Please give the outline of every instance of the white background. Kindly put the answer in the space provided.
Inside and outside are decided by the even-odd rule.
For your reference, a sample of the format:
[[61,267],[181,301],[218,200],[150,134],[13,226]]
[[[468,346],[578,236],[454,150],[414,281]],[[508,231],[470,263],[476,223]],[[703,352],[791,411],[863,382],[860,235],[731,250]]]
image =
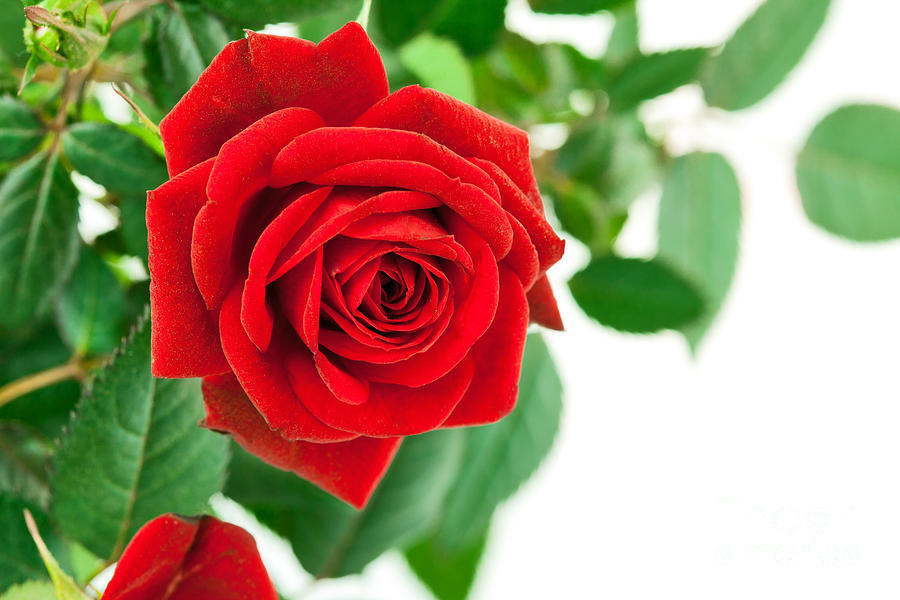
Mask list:
[[[842,103],[865,101],[900,107],[900,2],[893,0],[834,0],[826,25],[802,63],[776,92],[754,108],[733,114],[703,111],[699,89],[683,88],[647,107],[644,116],[662,132],[673,154],[699,149],[723,151],[737,170],[743,193],[744,221],[736,279],[721,314],[695,361],[678,335],[633,336],[618,334],[586,320],[569,297],[564,281],[586,262],[587,254],[570,239],[566,257],[551,272],[569,331],[546,334],[567,387],[562,427],[556,446],[535,477],[498,512],[472,599],[628,598],[867,598],[900,598],[900,459],[898,358],[900,354],[900,244],[853,245],[813,228],[803,216],[793,174],[793,159],[814,124]],[[641,42],[644,51],[721,43],[759,5],[759,0],[640,0]],[[260,545],[276,579],[294,596],[319,600],[354,598],[395,600],[430,598],[396,553],[373,563],[361,577],[310,586],[282,556],[278,544],[263,534]],[[572,41],[596,55],[603,47],[611,24],[602,16],[579,19],[532,16],[523,0],[516,0],[507,14],[508,26],[535,39]],[[636,204],[619,248],[624,254],[652,255],[658,189]]]

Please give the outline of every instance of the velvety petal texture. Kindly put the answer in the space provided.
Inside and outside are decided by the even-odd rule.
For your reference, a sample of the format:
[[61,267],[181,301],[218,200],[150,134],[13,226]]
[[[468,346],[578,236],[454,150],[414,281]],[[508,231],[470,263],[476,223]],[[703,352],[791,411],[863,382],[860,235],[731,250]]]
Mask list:
[[253,537],[241,528],[208,516],[192,518],[167,513],[152,520],[139,530],[126,548],[103,595],[104,600],[277,600],[278,595],[261,560]]
[[562,256],[564,244],[547,222],[531,166],[527,133],[439,92],[412,85],[390,95],[379,55],[359,24],[349,23],[317,45],[303,40],[255,33],[227,46],[161,124],[171,180],[148,195],[154,374],[169,377],[204,377],[205,427],[227,434],[265,462],[297,474],[356,507],[363,507],[388,468],[402,438],[440,428],[492,423],[514,409],[527,326],[533,321],[560,330],[563,325],[545,272]]

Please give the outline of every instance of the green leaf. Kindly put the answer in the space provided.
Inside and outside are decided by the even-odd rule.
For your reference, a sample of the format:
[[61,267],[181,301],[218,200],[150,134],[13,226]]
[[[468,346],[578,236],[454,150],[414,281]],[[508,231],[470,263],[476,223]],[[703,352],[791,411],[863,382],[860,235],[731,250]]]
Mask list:
[[900,237],[900,110],[875,105],[847,105],[826,116],[814,129],[797,159],[796,175],[804,209],[810,221],[829,232],[855,241],[880,241]]
[[474,582],[477,571],[487,540],[487,531],[483,531],[472,544],[457,551],[448,551],[433,537],[426,538],[406,550],[405,557],[412,570],[438,600],[465,600]]
[[11,497],[0,491],[0,531],[2,535],[0,546],[0,591],[6,590],[11,585],[32,580],[48,580],[48,575],[39,552],[27,529],[24,516],[24,510],[28,509],[32,514],[37,524],[56,556],[61,558],[65,553],[65,547],[53,536],[48,517],[36,505]]
[[695,285],[704,301],[704,316],[681,329],[692,348],[696,348],[722,304],[733,278],[739,250],[739,236],[741,220],[741,196],[736,176],[725,158],[718,154],[696,153],[677,158],[672,164],[664,184],[659,213],[658,255]]
[[690,48],[639,56],[626,66],[619,76],[614,80],[608,92],[611,106],[614,110],[624,111],[636,107],[640,102],[651,99],[670,92],[694,80],[708,54],[707,48]]
[[93,250],[86,246],[82,246],[79,261],[57,303],[56,312],[61,334],[78,355],[109,353],[118,346],[125,331],[126,298],[113,272]]
[[49,502],[48,467],[53,448],[53,443],[18,423],[8,422],[0,422],[0,493],[6,493],[11,496],[23,499],[45,508]]
[[140,193],[157,187],[169,178],[163,160],[137,137],[109,123],[81,122],[70,127],[63,136],[63,147],[66,155],[76,170],[112,191],[123,193]]
[[267,24],[297,22],[355,3],[355,0],[199,0],[203,7],[240,27],[254,29],[261,29]]
[[41,557],[53,583],[57,600],[89,600],[86,595],[70,576],[61,568],[53,554],[42,539],[40,531],[31,512],[27,510],[24,514],[27,527],[32,538],[39,551]]
[[23,103],[8,96],[1,96],[0,101],[0,162],[15,160],[24,156],[38,147],[46,132],[38,117]]
[[620,6],[633,4],[635,0],[529,0],[530,7],[536,12],[550,14],[591,14],[603,10],[610,10]]
[[399,46],[429,28],[455,0],[437,0],[426,2],[419,0],[375,0],[372,10],[380,31],[391,45]]
[[458,48],[452,41],[435,37],[429,34],[423,34],[401,47],[400,58],[405,67],[419,78],[425,86],[437,89],[467,103],[473,104],[475,100],[474,82],[469,64]]
[[766,0],[737,30],[727,42],[719,55],[713,58],[707,73],[702,82],[707,102],[711,105],[730,110],[739,110],[750,106],[761,100],[774,90],[800,61],[824,22],[831,0]]
[[289,541],[305,569],[319,577],[338,577],[359,572],[370,562],[387,550],[408,543],[426,531],[434,522],[447,489],[459,466],[462,453],[463,435],[461,430],[444,430],[405,438],[387,473],[364,509],[358,511],[293,474],[269,467],[242,450],[235,448],[225,493],[252,512],[264,523]]
[[27,581],[27,582],[13,586],[4,593],[0,595],[0,600],[57,600],[54,587],[52,583],[45,581]]
[[77,193],[67,174],[59,164],[58,155],[41,153],[10,170],[0,185],[0,289],[4,290],[5,309],[0,312],[0,324],[13,328],[25,325],[35,315],[41,315],[48,307],[73,266],[78,235],[77,228],[78,212]]
[[477,55],[487,51],[496,44],[501,33],[504,29],[504,22],[507,0],[454,0],[442,14],[440,19],[433,29],[436,34],[452,38],[467,55]]
[[317,43],[340,28],[348,22],[354,20],[360,15],[363,5],[363,0],[353,0],[345,2],[338,2],[332,10],[319,14],[315,14],[296,23],[298,28],[298,34],[300,38],[306,39]]
[[618,330],[637,333],[650,333],[665,329],[675,329],[690,323],[702,314],[703,304],[698,294],[690,284],[660,261],[608,256],[593,260],[586,268],[575,274],[569,282],[570,289],[577,303],[591,317],[603,324]]
[[148,264],[148,232],[146,222],[146,194],[138,194],[132,193],[123,195],[119,199],[119,207],[122,239],[125,249],[128,253],[143,259],[145,265]]
[[[159,105],[165,109],[170,109],[197,80],[202,72],[229,41],[230,37],[221,22],[196,5],[172,3],[171,7],[159,7],[152,15],[151,32],[145,45],[146,68],[145,73],[150,84],[150,90]],[[221,8],[226,11],[231,4],[239,3],[257,15],[263,10],[259,3],[237,0],[221,2]],[[252,24],[249,20],[240,24],[244,27],[257,28],[263,25]],[[290,20],[286,14],[276,22]]]
[[519,384],[519,397],[515,408],[508,416],[495,424],[466,429],[466,449],[462,465],[447,495],[441,520],[436,534],[438,542],[443,548],[460,551],[475,544],[487,529],[494,511],[499,504],[509,497],[534,473],[552,446],[560,421],[562,387],[550,354],[540,334],[529,334],[527,341]]
[[627,63],[640,53],[639,44],[639,22],[634,4],[630,4],[623,7],[615,13],[615,24],[609,38],[603,57],[605,61],[614,66],[620,66]]
[[13,65],[20,67],[26,63],[28,56],[24,43],[23,32],[25,25],[25,17],[21,0],[0,0],[0,59],[4,58]]
[[58,451],[54,466],[52,510],[64,533],[98,556],[111,560],[117,558],[127,542],[144,523],[163,513],[195,514],[202,511],[211,495],[221,489],[227,460],[227,442],[225,438],[196,426],[203,413],[199,380],[157,380],[151,376],[149,351],[150,329],[144,318],[113,360],[85,390]]

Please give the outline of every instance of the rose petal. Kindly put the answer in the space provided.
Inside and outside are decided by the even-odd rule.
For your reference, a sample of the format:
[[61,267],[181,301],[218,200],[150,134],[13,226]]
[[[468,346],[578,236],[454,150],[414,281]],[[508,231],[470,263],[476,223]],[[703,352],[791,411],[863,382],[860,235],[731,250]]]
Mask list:
[[190,266],[191,240],[194,219],[206,200],[204,189],[214,161],[208,160],[174,178],[148,194],[146,215],[148,231],[151,313],[151,370],[156,377],[194,377],[229,371],[219,340],[217,317],[208,310],[196,286]]
[[542,204],[531,164],[528,139],[525,132],[452,97],[432,89],[415,86],[410,86],[398,90],[369,109],[356,120],[354,125],[364,127],[384,127],[418,132],[447,147],[462,156],[477,156],[497,164],[516,184],[536,207],[541,208]]
[[528,308],[522,284],[510,269],[500,266],[500,301],[494,321],[489,329],[472,348],[472,358],[477,368],[467,393],[444,424],[445,427],[479,425],[498,421],[509,413],[515,405],[529,317]]
[[[211,429],[228,432],[243,447],[266,462],[278,468],[291,471],[308,480],[341,499],[358,508],[363,508],[386,471],[402,439],[398,437],[383,439],[362,437],[349,441],[334,443],[311,443],[300,441],[289,442],[272,430],[255,410],[235,378],[228,374],[204,379],[203,385],[206,414],[205,426]],[[312,377],[317,377],[312,366]]]
[[548,328],[560,331],[564,330],[564,326],[553,291],[546,274],[537,280],[533,286],[528,292],[527,296],[531,318],[531,321]]
[[314,254],[303,261],[293,269],[287,272],[279,281],[277,285],[279,304],[282,311],[309,349],[314,352],[318,351],[318,341],[322,279],[322,251],[320,247]]
[[195,84],[160,124],[170,174],[174,175],[216,154],[223,143],[255,121],[270,113],[292,106],[312,109],[331,125],[347,125],[361,113],[388,93],[387,79],[378,52],[358,23],[351,22],[316,45],[304,40],[249,32],[247,39],[229,43],[203,73]]
[[370,394],[370,387],[368,382],[355,377],[339,366],[321,351],[314,354],[314,362],[320,378],[336,399],[351,405],[358,405],[367,401]]

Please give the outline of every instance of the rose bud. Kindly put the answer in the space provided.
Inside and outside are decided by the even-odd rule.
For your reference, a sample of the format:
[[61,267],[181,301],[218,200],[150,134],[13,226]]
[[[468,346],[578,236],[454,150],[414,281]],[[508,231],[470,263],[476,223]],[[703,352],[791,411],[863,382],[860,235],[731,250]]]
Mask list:
[[258,553],[253,537],[241,528],[208,516],[193,518],[167,514],[151,520],[137,532],[125,550],[103,595],[104,600],[244,600],[277,600],[278,596]]
[[160,125],[171,180],[149,193],[147,211],[150,253],[153,373],[160,377],[204,377],[205,427],[231,434],[238,443],[268,463],[296,473],[358,508],[365,504],[404,437],[440,428],[485,424],[499,420],[514,408],[528,320],[561,330],[561,320],[545,271],[561,257],[564,244],[547,223],[532,169],[526,133],[440,92],[411,85],[391,94],[379,54],[359,24],[350,23],[317,45],[301,39],[253,33],[226,46]]

